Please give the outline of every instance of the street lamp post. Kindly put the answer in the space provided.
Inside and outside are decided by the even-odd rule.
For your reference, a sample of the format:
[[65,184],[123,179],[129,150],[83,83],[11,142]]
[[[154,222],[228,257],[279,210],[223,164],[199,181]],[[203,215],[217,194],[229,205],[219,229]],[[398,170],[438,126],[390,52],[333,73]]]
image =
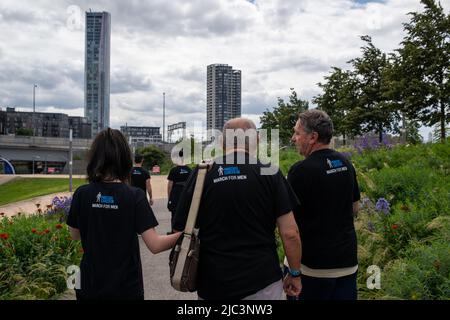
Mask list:
[[73,170],[73,151],[72,147],[73,135],[73,130],[74,129],[70,128],[69,135],[69,192],[72,192],[73,184],[72,178]]
[[33,115],[32,119],[33,133],[33,138],[35,135],[35,126],[36,128],[35,123],[35,90],[37,87],[37,85],[35,84],[33,84]]

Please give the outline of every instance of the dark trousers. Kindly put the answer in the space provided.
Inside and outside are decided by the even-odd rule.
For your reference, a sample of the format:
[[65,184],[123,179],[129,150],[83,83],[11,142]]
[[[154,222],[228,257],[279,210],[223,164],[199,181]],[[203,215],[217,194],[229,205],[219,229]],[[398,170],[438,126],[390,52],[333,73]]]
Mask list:
[[337,278],[321,278],[311,277],[304,275],[301,276],[302,286],[301,294],[297,297],[287,296],[287,300],[357,300],[357,271],[354,274]]

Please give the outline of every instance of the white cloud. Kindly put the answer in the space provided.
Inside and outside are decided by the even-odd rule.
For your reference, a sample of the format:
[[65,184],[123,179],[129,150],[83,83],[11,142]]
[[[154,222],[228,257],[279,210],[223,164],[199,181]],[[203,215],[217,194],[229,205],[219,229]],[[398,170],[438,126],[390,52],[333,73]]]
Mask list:
[[[256,121],[265,109],[276,105],[278,96],[286,99],[292,86],[304,98],[310,98],[320,92],[317,84],[329,71],[331,66],[345,67],[348,60],[359,55],[361,43],[359,36],[367,34],[372,36],[375,45],[386,51],[394,50],[403,37],[402,23],[409,20],[407,13],[422,9],[418,0],[357,1],[347,0],[258,0],[254,1],[236,0],[200,0],[106,1],[1,0],[0,6],[0,106],[31,107],[32,83],[38,83],[36,103],[39,110],[54,110],[82,116],[84,57],[84,16],[77,16],[72,6],[78,6],[82,14],[88,9],[111,12],[112,21],[111,86],[111,125],[117,128],[124,124],[162,126],[162,93],[166,92],[166,123],[206,121],[206,65],[213,63],[226,63],[242,71],[242,112]],[[448,11],[450,0],[443,0],[442,4]]]

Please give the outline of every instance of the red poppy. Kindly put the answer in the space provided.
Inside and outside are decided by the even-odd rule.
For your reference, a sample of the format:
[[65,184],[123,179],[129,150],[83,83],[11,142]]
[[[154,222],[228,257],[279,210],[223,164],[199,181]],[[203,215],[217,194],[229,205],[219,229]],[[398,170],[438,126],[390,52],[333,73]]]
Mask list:
[[8,240],[7,239],[9,238],[9,234],[5,233],[1,233],[3,234],[0,234],[0,239]]
[[47,229],[43,231],[45,232],[43,233],[47,234],[51,231]]
[[37,230],[33,228],[31,231],[33,233],[37,233]]
[[38,209],[40,206],[40,204],[38,203],[36,205]]
[[393,231],[394,230],[398,229],[398,225],[397,224],[393,224],[392,227]]
[[5,214],[6,213],[2,212],[1,211],[0,216],[4,216]]
[[39,208],[37,211],[38,213],[42,213],[42,209]]
[[63,227],[63,225],[62,224],[58,224],[54,227],[57,229],[62,229]]

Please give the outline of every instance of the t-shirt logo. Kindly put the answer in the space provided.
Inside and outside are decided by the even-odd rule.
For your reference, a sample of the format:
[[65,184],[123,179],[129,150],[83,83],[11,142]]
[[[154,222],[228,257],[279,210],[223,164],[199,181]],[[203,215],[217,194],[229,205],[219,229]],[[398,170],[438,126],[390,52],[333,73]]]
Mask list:
[[224,172],[224,170],[221,165],[218,169],[218,172],[219,176],[223,176]]
[[115,201],[113,196],[102,196],[101,192],[99,192],[96,197],[96,203],[93,203],[92,206],[94,208],[114,209],[118,209],[118,207],[119,206],[115,205]]
[[344,165],[342,161],[338,159],[334,160],[331,160],[327,158],[326,161],[330,169],[325,172],[328,174],[333,174],[338,172],[347,171],[348,168],[345,166]]
[[327,158],[326,160],[328,165],[330,168],[331,169],[336,168],[344,166],[343,165],[342,161],[338,159],[336,160],[331,160]]
[[180,174],[185,174],[189,173],[187,170],[183,169],[181,169],[180,172]]
[[228,167],[224,169],[224,175],[227,175],[240,174],[240,171],[238,167]]

